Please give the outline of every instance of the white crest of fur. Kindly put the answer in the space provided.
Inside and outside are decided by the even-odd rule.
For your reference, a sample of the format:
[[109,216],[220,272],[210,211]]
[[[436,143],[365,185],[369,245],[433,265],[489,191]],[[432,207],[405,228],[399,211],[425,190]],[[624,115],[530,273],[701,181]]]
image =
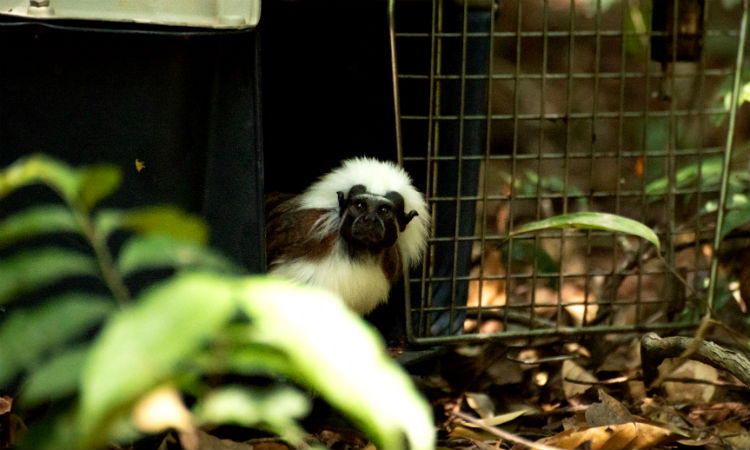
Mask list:
[[387,301],[390,285],[380,266],[380,260],[375,258],[353,261],[344,255],[344,250],[337,244],[331,253],[319,260],[313,261],[302,258],[280,264],[271,269],[270,273],[282,276],[304,284],[320,287],[339,294],[349,308],[358,314],[363,315],[368,313],[381,303]]
[[[329,209],[335,211],[337,216],[339,206],[337,192],[348,193],[351,187],[360,184],[365,186],[368,192],[379,195],[384,195],[391,191],[398,192],[404,199],[405,213],[415,209],[418,214],[399,235],[397,243],[404,265],[413,266],[420,262],[425,248],[430,225],[430,217],[428,208],[423,196],[412,184],[411,178],[403,169],[392,162],[363,157],[345,160],[341,166],[321,178],[307,189],[300,197],[299,209]],[[322,228],[326,225],[321,223]]]

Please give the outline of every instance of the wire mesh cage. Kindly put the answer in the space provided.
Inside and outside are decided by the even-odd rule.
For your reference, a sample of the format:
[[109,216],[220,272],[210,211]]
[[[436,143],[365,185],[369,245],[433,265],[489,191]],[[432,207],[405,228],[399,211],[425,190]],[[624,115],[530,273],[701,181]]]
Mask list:
[[[484,339],[673,329],[695,326],[715,297],[718,245],[744,217],[733,217],[728,193],[748,191],[747,108],[738,109],[738,90],[742,69],[748,3],[701,0],[644,1],[562,0],[442,1],[421,2],[392,0],[389,6],[399,159],[425,191],[433,216],[433,232],[424,264],[407,281],[407,338],[414,343],[461,342]],[[552,229],[533,234],[512,235],[520,225],[560,215],[587,211],[617,214],[642,222],[659,234],[661,250],[636,237],[604,230]]]

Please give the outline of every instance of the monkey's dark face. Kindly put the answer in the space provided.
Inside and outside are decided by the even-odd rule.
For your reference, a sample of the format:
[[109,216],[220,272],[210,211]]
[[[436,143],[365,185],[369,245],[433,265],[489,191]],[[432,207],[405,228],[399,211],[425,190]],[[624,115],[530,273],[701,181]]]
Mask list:
[[355,185],[350,190],[348,194],[338,193],[341,221],[340,233],[352,251],[368,251],[372,253],[377,253],[392,246],[396,243],[399,232],[404,230],[409,221],[418,214],[414,210],[405,215],[403,197],[396,192],[389,192],[385,196],[368,193],[363,185]]

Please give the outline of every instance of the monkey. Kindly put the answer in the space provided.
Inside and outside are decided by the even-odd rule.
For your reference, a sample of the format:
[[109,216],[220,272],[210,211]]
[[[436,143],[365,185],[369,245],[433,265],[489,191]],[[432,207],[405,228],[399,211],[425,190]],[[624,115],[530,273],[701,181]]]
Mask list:
[[411,178],[402,168],[393,163],[365,157],[344,160],[341,166],[320,178],[303,192],[269,207],[266,232],[268,272],[300,283],[321,287],[338,294],[349,308],[359,315],[365,315],[387,300],[392,283],[398,279],[404,267],[410,268],[419,264],[425,251],[430,225],[430,217],[427,204],[423,196],[412,184]]

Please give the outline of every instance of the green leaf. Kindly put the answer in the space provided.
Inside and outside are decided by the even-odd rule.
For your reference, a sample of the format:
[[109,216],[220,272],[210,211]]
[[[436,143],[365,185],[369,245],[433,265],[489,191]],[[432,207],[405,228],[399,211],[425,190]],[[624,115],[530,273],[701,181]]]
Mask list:
[[614,5],[619,4],[614,0],[584,0],[580,3],[590,16],[601,14],[609,9]]
[[164,235],[155,235],[146,237],[134,237],[127,241],[120,253],[117,262],[117,268],[124,277],[141,270],[169,267],[174,267],[184,269],[196,269],[234,273],[238,272],[238,268],[226,258],[206,247],[188,242],[180,241]]
[[0,304],[5,303],[17,295],[43,287],[68,277],[77,276],[96,276],[99,272],[95,261],[91,256],[71,250],[59,248],[44,248],[42,249],[28,250],[0,261]]
[[205,341],[218,333],[235,311],[232,284],[220,277],[206,274],[190,274],[174,277],[168,282],[147,290],[130,309],[122,311],[107,325],[93,345],[89,358],[83,369],[79,413],[78,417],[82,439],[81,447],[93,447],[101,443],[111,431],[114,420],[142,395],[159,384],[175,376],[180,372],[179,365],[197,353]]
[[547,229],[562,229],[566,228],[595,229],[626,233],[636,235],[645,239],[653,244],[660,250],[660,243],[656,234],[648,227],[637,221],[622,216],[606,213],[582,212],[556,216],[546,219],[525,224],[509,234],[509,236],[515,236],[526,233]]
[[[696,162],[682,168],[675,173],[676,188],[684,188],[690,186],[699,181],[700,181],[700,186],[704,189],[717,185],[719,183],[723,166],[723,156],[717,156]],[[653,181],[646,186],[645,191],[646,195],[662,195],[666,193],[669,181],[665,176],[661,178]]]
[[[541,192],[546,193],[559,194],[559,198],[568,197],[575,202],[577,207],[583,209],[587,208],[588,201],[581,190],[574,186],[565,183],[561,177],[548,175],[540,177],[538,173],[532,170],[526,170],[523,174],[518,176],[513,183],[513,188],[517,194],[530,195],[536,195]],[[510,184],[512,179],[511,175],[501,170],[498,174],[505,184]]]
[[630,55],[639,55],[643,54],[644,49],[648,41],[646,24],[648,21],[640,7],[636,6],[632,6],[628,8],[628,12],[626,16],[626,32],[624,37],[625,48]]
[[278,435],[291,444],[297,446],[303,445],[304,432],[295,421],[305,416],[310,411],[310,403],[307,397],[300,392],[288,386],[278,384],[270,386],[250,388],[235,386],[226,387],[210,393],[207,397],[200,401],[194,409],[195,416],[198,422],[204,424],[231,424],[250,427],[260,428]]
[[0,198],[7,196],[10,192],[27,185],[43,183],[49,186],[60,194],[62,198],[71,203],[75,202],[81,179],[80,173],[69,166],[45,155],[35,154],[18,160],[0,172]]
[[727,212],[724,217],[724,221],[721,232],[721,240],[732,231],[750,222],[750,204],[744,204],[737,208]]
[[289,359],[285,353],[274,347],[249,341],[248,337],[251,333],[252,325],[245,323],[234,323],[224,328],[222,334],[218,336],[216,344],[196,357],[195,364],[201,368],[204,373],[212,375],[223,375],[228,373],[252,376],[288,376],[294,372],[294,366],[290,364]]
[[[517,262],[530,265],[536,262],[538,270],[540,274],[548,274],[558,272],[558,266],[546,250],[539,245],[535,246],[532,242],[514,241],[512,249],[511,260]],[[507,261],[508,253],[508,243],[504,242],[500,247],[501,254],[504,261]]]
[[730,172],[729,179],[729,183],[731,187],[735,189],[736,192],[750,192],[750,172],[746,171],[738,170]]
[[47,401],[60,399],[74,394],[78,390],[81,370],[89,352],[89,345],[72,348],[55,357],[33,372],[26,380],[20,399],[23,407],[31,407]]
[[246,343],[231,349],[227,354],[224,362],[232,373],[247,375],[278,375],[293,376],[294,368],[286,354],[278,349],[267,345],[259,345],[252,343]]
[[57,192],[68,203],[72,205],[79,205],[87,210],[92,208],[96,203],[116,190],[121,180],[120,170],[117,166],[106,164],[88,166],[79,170],[46,155],[38,154],[20,159],[0,172],[0,199],[14,190],[27,185],[41,183],[45,184]]
[[738,105],[742,105],[746,102],[750,103],[750,81],[748,82],[747,82],[742,86],[740,94],[738,98]]
[[121,210],[109,209],[101,209],[96,212],[94,216],[94,228],[96,233],[105,241],[110,234],[122,226],[122,219],[125,213]]
[[39,364],[41,360],[51,353],[65,347],[66,343],[77,338],[103,320],[114,308],[114,301],[108,298],[84,293],[72,293],[49,299],[42,305],[29,310],[13,311],[0,327],[0,385],[4,385],[21,371],[31,369]]
[[45,420],[39,420],[28,423],[29,429],[22,436],[18,448],[23,449],[68,450],[76,447],[77,433],[74,410],[71,408],[56,414],[48,412],[45,415]]
[[729,210],[735,209],[746,208],[750,203],[750,198],[747,194],[735,193],[730,195],[726,202],[726,209]]
[[[745,102],[750,102],[750,82],[746,82],[740,89],[739,94],[737,98],[737,105],[738,107],[742,106]],[[724,109],[728,112],[731,108],[732,91],[724,93],[723,103]]]
[[309,387],[346,415],[377,443],[378,448],[391,449],[408,447],[417,450],[434,449],[435,437],[430,408],[417,392],[407,375],[387,354],[377,332],[344,306],[342,300],[326,292],[267,278],[251,278],[242,282],[241,303],[252,324],[252,341],[280,349],[288,355],[289,363],[295,368],[290,375],[299,383]]
[[78,195],[82,205],[86,210],[90,210],[102,199],[110,195],[119,187],[122,177],[120,170],[117,166],[109,164],[101,164],[84,167],[81,171],[81,180]]
[[121,226],[143,235],[166,234],[176,239],[203,244],[208,243],[208,228],[201,218],[185,212],[178,208],[166,206],[146,207],[124,212],[121,218]]
[[[503,242],[499,247],[501,254],[502,262],[508,261],[509,255],[513,264],[518,263],[529,265],[536,264],[536,268],[539,274],[548,274],[555,273],[559,270],[559,266],[544,248],[540,245],[536,245],[532,242],[528,242],[523,240],[515,240],[511,248],[508,241]],[[545,282],[555,288],[559,283],[558,278],[544,278]],[[510,247],[512,250],[510,256],[507,252]]]
[[23,240],[49,233],[78,232],[79,228],[70,210],[63,205],[40,205],[30,207],[5,218],[0,224],[0,247],[11,245]]

